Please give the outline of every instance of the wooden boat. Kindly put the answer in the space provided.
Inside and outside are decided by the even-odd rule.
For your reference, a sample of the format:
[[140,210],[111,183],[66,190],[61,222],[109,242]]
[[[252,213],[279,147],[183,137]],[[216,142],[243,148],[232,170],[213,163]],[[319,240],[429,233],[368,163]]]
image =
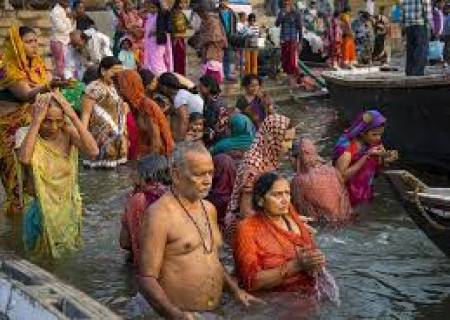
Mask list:
[[14,256],[2,256],[0,260],[0,319],[32,320],[47,320],[90,319],[95,320],[100,319],[117,320],[122,319],[107,308],[81,292],[63,283],[54,276],[31,263]]
[[368,68],[360,70],[326,71],[321,76],[326,80],[332,104],[344,113],[345,117],[350,121],[361,111],[375,108],[380,110],[388,119],[385,136],[385,143],[391,148],[398,149],[402,158],[413,164],[426,166],[446,172],[450,172],[450,76],[443,74],[431,74],[421,77],[407,77],[399,71],[380,71],[380,68]]
[[413,220],[418,226],[437,247],[450,258],[450,188],[433,188],[429,187],[413,175],[407,171],[401,170],[394,170],[385,172],[389,180],[406,210]]

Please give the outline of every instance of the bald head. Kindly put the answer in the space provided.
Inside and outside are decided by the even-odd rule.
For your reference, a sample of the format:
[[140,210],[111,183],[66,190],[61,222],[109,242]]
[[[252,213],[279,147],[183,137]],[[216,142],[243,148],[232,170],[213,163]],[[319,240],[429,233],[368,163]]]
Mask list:
[[73,47],[77,49],[81,49],[85,47],[88,37],[87,38],[86,34],[79,30],[76,30],[70,33],[70,38],[71,42],[70,42]]

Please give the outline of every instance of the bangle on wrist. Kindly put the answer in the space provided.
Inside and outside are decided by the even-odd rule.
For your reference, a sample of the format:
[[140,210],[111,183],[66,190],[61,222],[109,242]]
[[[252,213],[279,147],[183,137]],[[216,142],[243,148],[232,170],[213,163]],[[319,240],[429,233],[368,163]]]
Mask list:
[[280,275],[283,280],[287,278],[288,276],[288,265],[287,263],[282,265],[281,266],[279,270]]

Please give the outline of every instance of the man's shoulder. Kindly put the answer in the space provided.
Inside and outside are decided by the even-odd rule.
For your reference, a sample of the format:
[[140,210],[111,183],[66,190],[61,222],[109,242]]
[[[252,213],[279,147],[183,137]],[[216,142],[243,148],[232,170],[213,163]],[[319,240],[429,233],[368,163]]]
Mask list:
[[159,199],[149,206],[146,210],[146,217],[149,219],[160,221],[162,219],[166,220],[169,216],[168,213],[173,211],[173,200],[169,193],[166,193]]

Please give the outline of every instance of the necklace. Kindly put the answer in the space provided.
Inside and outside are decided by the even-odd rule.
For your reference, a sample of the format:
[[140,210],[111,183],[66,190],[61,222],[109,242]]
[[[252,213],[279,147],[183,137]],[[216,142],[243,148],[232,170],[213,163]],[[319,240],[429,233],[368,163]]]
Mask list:
[[283,215],[282,218],[288,230],[288,231],[292,232],[293,230],[291,223],[287,217]]
[[212,230],[209,218],[204,205],[203,201],[200,200],[204,215],[207,222],[209,233],[210,238],[211,242],[209,250],[206,245],[206,241],[201,231],[199,226],[195,220],[191,215],[187,209],[183,204],[177,195],[171,189],[171,192],[178,203],[184,211],[184,212],[194,225],[196,228],[199,235],[201,239],[204,250],[205,253],[208,254],[212,253],[213,249],[213,239]]

